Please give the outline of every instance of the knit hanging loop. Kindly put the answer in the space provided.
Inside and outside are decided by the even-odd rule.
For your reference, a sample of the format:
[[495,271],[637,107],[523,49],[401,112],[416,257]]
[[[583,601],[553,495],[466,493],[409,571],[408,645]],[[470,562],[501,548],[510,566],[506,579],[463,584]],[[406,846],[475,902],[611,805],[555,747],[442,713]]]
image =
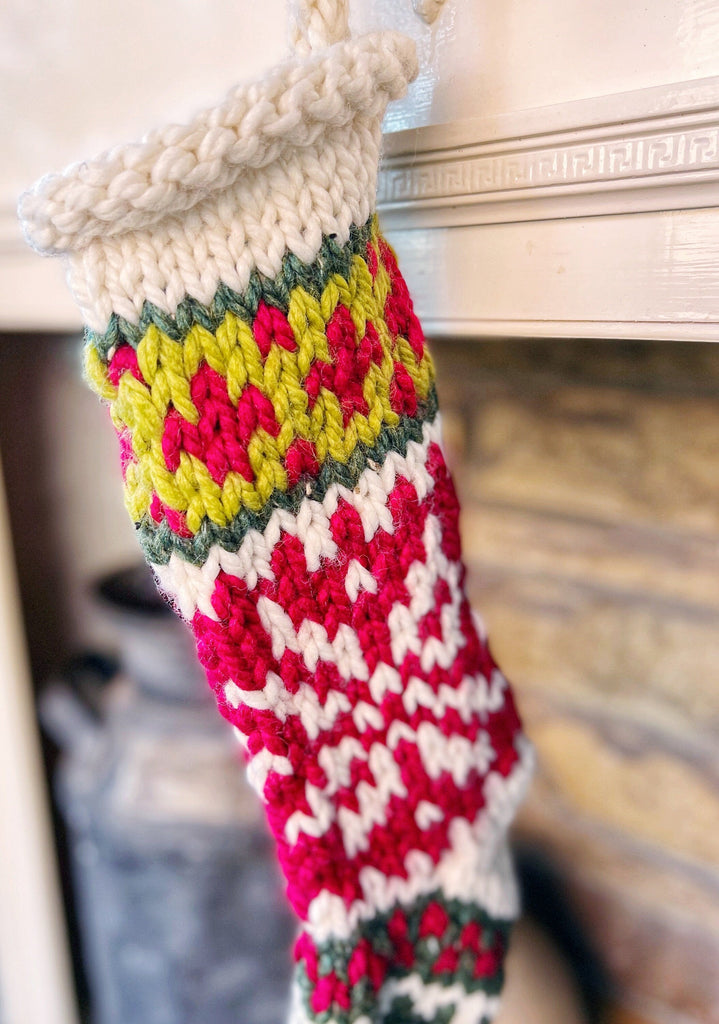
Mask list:
[[291,14],[291,45],[299,56],[309,56],[312,52],[323,49],[349,37],[348,0],[293,0]]

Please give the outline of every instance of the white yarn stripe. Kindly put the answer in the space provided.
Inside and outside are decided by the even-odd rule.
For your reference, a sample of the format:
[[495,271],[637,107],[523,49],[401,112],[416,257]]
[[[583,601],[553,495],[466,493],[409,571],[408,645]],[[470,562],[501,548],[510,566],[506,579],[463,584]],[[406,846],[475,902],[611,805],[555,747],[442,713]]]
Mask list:
[[[349,858],[354,857],[358,851],[367,848],[367,837],[374,826],[387,824],[386,812],[389,801],[393,795],[403,798],[408,795],[401,778],[400,769],[390,750],[381,743],[373,745],[367,753],[363,753],[362,760],[367,760],[375,780],[374,785],[361,780],[354,791],[360,808],[359,814],[345,807],[335,808],[327,789],[322,790],[310,784],[305,785],[305,796],[312,810],[312,815],[297,810],[288,819],[285,826],[285,835],[290,845],[294,845],[302,833],[317,838],[325,834],[336,821],[342,833],[344,847]],[[348,765],[356,756],[355,750],[348,760]]]
[[[247,767],[247,779],[251,786],[262,795],[267,776],[271,770],[280,775],[293,775],[293,766],[287,757],[271,754],[269,750],[263,749],[255,755]],[[248,753],[248,738],[238,727],[232,726],[235,736],[246,754]]]
[[423,830],[427,830],[434,824],[442,820],[446,813],[438,806],[428,801],[419,801],[415,813],[415,819],[419,828]]
[[270,671],[265,685],[260,691],[241,690],[232,680],[224,686],[225,697],[232,707],[237,708],[242,704],[256,710],[271,711],[283,723],[289,715],[298,715],[310,740],[316,739],[322,731],[330,730],[341,713],[351,711],[351,704],[347,696],[339,691],[331,691],[327,696],[325,703],[321,704],[316,692],[309,684],[303,684],[296,694],[290,693],[279,676]]
[[332,938],[349,939],[362,921],[367,921],[399,904],[410,906],[419,898],[438,890],[448,899],[456,899],[476,905],[495,918],[510,919],[516,917],[519,907],[517,890],[510,856],[503,838],[530,781],[534,762],[533,748],[523,736],[518,741],[520,761],[508,779],[492,771],[485,781],[486,804],[473,824],[459,817],[449,825],[449,847],[435,865],[430,855],[420,850],[412,850],[404,860],[408,878],[390,877],[374,867],[363,868],[359,878],[365,897],[347,908],[342,898],[326,891],[319,893],[311,902],[308,916],[310,933],[317,944]]
[[257,791],[261,785],[263,789],[271,765],[271,770],[278,774],[289,776],[295,772],[288,758],[272,754],[266,749],[255,755],[247,767],[247,778],[250,785]]
[[[433,421],[423,424],[422,442],[409,441],[405,455],[390,451],[379,468],[370,466],[363,471],[354,490],[338,484],[331,485],[321,502],[308,498],[304,499],[297,514],[284,509],[275,509],[264,531],[250,530],[235,553],[227,551],[217,544],[212,546],[203,565],[197,566],[185,560],[174,551],[166,565],[152,565],[160,587],[172,599],[183,618],[190,621],[197,610],[212,619],[218,619],[211,603],[217,577],[220,571],[245,581],[249,590],[253,590],[261,578],[274,580],[271,564],[272,553],[284,533],[297,537],[302,543],[308,568],[312,572],[320,568],[323,561],[335,558],[337,550],[330,531],[330,517],[336,512],[340,498],[354,507],[360,516],[366,541],[370,541],[380,527],[392,533],[394,528],[387,502],[399,478],[405,478],[415,489],[420,502],[433,490],[434,481],[426,467],[430,445],[441,442],[441,419],[438,414]],[[348,566],[349,587],[355,589],[361,586],[375,593],[366,576]]]
[[[232,680],[225,684],[224,691],[228,703],[236,709],[242,704],[259,711],[271,711],[283,722],[291,715],[298,715],[310,740],[315,740],[321,732],[331,730],[340,714],[352,711],[352,706],[347,695],[339,691],[330,691],[322,705],[314,688],[310,683],[301,683],[296,693],[290,693],[277,673],[269,672],[264,688],[257,690],[242,690]],[[391,666],[380,662],[369,681],[370,690],[378,704],[388,692],[402,693],[402,682],[399,673]],[[384,721],[378,708],[359,701],[353,712],[353,719],[360,733],[369,728],[382,728]],[[262,772],[255,768],[255,777],[263,782],[259,790],[261,796],[267,774],[274,769],[273,755],[267,755]],[[277,757],[280,774],[286,774],[284,768],[287,758]],[[245,735],[236,730],[242,741],[246,743]],[[257,761],[257,756],[253,762],[253,767]]]
[[475,769],[484,775],[488,770],[495,755],[489,736],[486,732],[479,732],[477,739],[471,741],[461,734],[446,735],[434,723],[427,721],[420,723],[416,732],[408,723],[396,721],[390,725],[387,736],[387,746],[393,750],[403,741],[408,741],[417,745],[425,769],[430,778],[437,779],[445,772],[449,774],[456,785],[460,787],[464,785],[470,772]]
[[[415,730],[405,722],[393,722],[388,731],[386,743],[373,743],[367,751],[355,737],[345,737],[336,745],[322,747],[318,759],[328,779],[327,785],[321,789],[309,783],[305,785],[305,794],[313,814],[297,810],[288,819],[285,826],[285,835],[290,845],[295,845],[301,833],[317,838],[325,834],[336,820],[342,832],[344,845],[350,858],[368,847],[370,834],[375,825],[386,825],[388,804],[392,796],[407,797],[407,792],[402,781],[399,766],[392,753],[404,740],[417,747],[423,765],[429,777],[436,780],[444,773],[448,773],[458,787],[463,786],[472,770],[487,774],[494,756],[491,740],[486,732],[480,732],[474,742],[461,735],[446,736],[436,724],[425,721]],[[351,764],[356,760],[367,761],[376,783],[360,782],[356,790],[359,806],[357,813],[345,807],[336,809],[332,799],[341,787],[349,785]]]
[[419,975],[411,974],[399,979],[390,979],[382,987],[379,994],[379,1005],[380,1013],[385,1014],[390,1010],[393,1000],[404,996],[410,999],[414,1016],[418,1015],[424,1018],[429,1024],[433,1024],[439,1011],[450,1006],[454,1006],[454,1011],[447,1024],[479,1024],[486,1019],[494,1019],[500,1007],[500,997],[487,995],[484,991],[468,992],[459,982],[447,987],[435,982],[428,984],[424,983]]
[[388,692],[398,693],[402,693],[403,685],[401,677],[397,669],[384,663],[379,663],[369,682],[369,687],[371,695],[376,704],[380,705]]
[[[393,661],[399,666],[410,652],[416,655],[424,672],[430,672],[436,665],[449,670],[466,641],[461,629],[461,607],[463,599],[460,564],[449,561],[441,550],[441,522],[434,516],[427,516],[423,536],[427,561],[416,561],[409,568],[405,582],[410,595],[410,603],[395,602],[387,617]],[[263,595],[258,598],[257,609],[261,622],[271,639],[273,656],[279,660],[287,650],[301,655],[308,670],[314,672],[319,661],[335,664],[344,679],[368,680],[369,673],[356,632],[347,624],[340,624],[331,642],[323,625],[307,619],[296,630],[288,613],[278,604]],[[420,623],[434,607],[436,585],[440,579],[447,583],[452,599],[440,609],[441,637],[431,636],[422,641],[419,634]],[[387,523],[383,514],[372,512],[372,520],[390,533],[393,529],[391,515]],[[390,513],[387,507],[382,505],[382,512]]]
[[[424,539],[430,564],[413,563],[408,572],[409,606],[397,602],[388,615],[393,655],[399,662],[411,651],[418,656],[423,670],[429,671],[437,664],[449,669],[466,640],[460,629],[461,590],[459,584],[460,566],[447,560],[441,550],[441,529],[437,517],[427,516]],[[286,610],[262,594],[257,603],[258,615],[272,643],[272,655],[279,660],[288,649],[302,657],[308,672],[314,672],[320,661],[335,665],[342,678],[368,681],[371,696],[378,706],[388,692],[403,693],[401,676],[394,666],[380,664],[370,678],[358,636],[349,625],[341,623],[332,642],[322,624],[307,619],[296,630]],[[277,673],[269,672],[263,689],[243,691],[232,679],[225,684],[225,697],[234,708],[243,703],[257,710],[270,710],[284,722],[288,715],[298,715],[311,741],[332,728],[340,714],[352,710],[348,697],[334,690],[322,706],[311,683],[301,683],[296,693],[289,693]],[[497,710],[502,704],[505,683],[501,673],[495,672],[489,682],[479,675],[465,678],[456,689],[443,683],[436,694],[425,681],[412,676],[402,698],[410,715],[420,706],[429,707],[439,719],[452,707],[468,722],[477,712]],[[440,615],[443,637],[419,638],[420,621],[433,607],[434,589],[442,571],[450,589],[451,602],[443,606]],[[358,732],[371,728],[381,729],[385,722],[379,708],[361,700],[351,713]],[[402,735],[415,736],[409,725],[393,722],[390,741],[395,747]],[[463,772],[462,736],[452,738],[457,745],[450,760]],[[302,829],[311,828],[309,834],[321,836],[320,825],[309,825],[308,815],[301,815]],[[254,778],[263,788],[268,772],[256,772]],[[431,765],[430,745],[423,748]],[[322,821],[328,820],[324,808],[320,816]],[[266,762],[267,771],[272,771],[272,761]],[[478,749],[470,760],[481,757]]]
[[[283,722],[291,715],[298,715],[309,739],[313,741],[323,732],[332,730],[340,714],[352,712],[354,723],[360,734],[370,728],[381,730],[385,722],[379,707],[360,702],[353,710],[348,697],[340,691],[330,691],[323,706],[312,684],[302,683],[295,694],[287,691],[280,677],[268,672],[266,686],[259,690],[242,690],[232,681],[225,684],[224,691],[229,704],[236,708],[243,704],[256,710],[271,711]],[[504,699],[507,682],[499,671],[495,671],[489,684],[480,674],[465,677],[457,688],[442,683],[437,694],[426,681],[411,676],[403,694],[401,677],[394,667],[380,662],[369,681],[369,688],[376,705],[380,705],[388,692],[402,693],[406,709],[410,715],[420,706],[430,709],[436,720],[443,718],[449,709],[456,709],[466,723],[481,713],[498,711]],[[253,759],[247,774],[261,798],[269,773],[291,774],[287,758],[264,751]],[[342,757],[335,754],[337,747],[325,747],[320,755],[320,763],[328,773],[333,769],[323,762],[323,757],[334,762],[334,772],[341,771]],[[345,737],[338,746],[356,742],[360,757],[367,757],[359,741]],[[337,785],[349,785],[349,762],[345,774],[347,781]],[[246,737],[236,729],[241,742],[246,743]]]
[[354,559],[349,562],[345,579],[345,588],[348,596],[351,602],[355,603],[362,589],[373,594],[377,593],[378,585],[376,580],[365,566],[363,566],[358,560]]
[[372,729],[382,730],[384,723],[384,719],[381,711],[376,706],[363,701],[358,701],[353,711],[353,721],[359,733]]
[[[410,593],[410,606],[396,602],[388,614],[393,659],[400,665],[408,653],[417,654],[423,671],[429,672],[437,664],[446,669],[452,665],[465,641],[460,620],[462,596],[459,564],[449,562],[440,550],[441,530],[437,517],[428,516],[424,533],[428,564],[414,562],[408,571],[407,586]],[[340,624],[332,641],[323,624],[307,619],[296,629],[288,613],[264,594],[257,601],[258,617],[271,640],[273,657],[279,661],[288,650],[300,656],[309,672],[315,672],[319,661],[335,665],[343,680],[355,679],[370,682],[370,692],[381,699],[388,688],[401,693],[402,686],[399,674],[389,666],[370,675],[356,631],[346,623]],[[338,714],[350,708],[335,699],[321,708],[311,684],[302,684],[296,694],[289,694],[276,673],[268,673],[267,682],[261,690],[243,691],[231,680],[225,686],[225,696],[235,708],[243,701],[259,710],[277,710],[282,720],[289,714],[299,714],[310,738],[316,738],[320,730],[331,729]],[[471,708],[490,709],[501,703],[503,680],[497,672],[490,685],[472,687],[472,680],[464,680],[459,690],[443,685],[437,695],[421,680],[412,678],[403,699],[408,708],[416,707],[420,702],[439,711],[451,706],[471,714]],[[420,622],[433,607],[435,585],[440,578],[446,579],[452,600],[443,606],[440,613],[442,637],[431,636],[422,642],[419,635]],[[361,701],[354,711],[355,726],[361,731],[372,726],[381,728],[383,721],[378,709]]]
[[221,281],[238,291],[245,288],[253,268],[274,278],[288,250],[309,264],[317,256],[324,234],[336,233],[341,244],[347,240],[351,223],[362,225],[374,208],[381,122],[388,102],[403,95],[417,68],[414,42],[390,31],[345,42],[309,61],[289,60],[258,82],[240,85],[219,105],[201,113],[187,126],[170,125],[148,135],[144,141],[116,148],[91,162],[77,163],[64,173],[45,177],[21,199],[20,214],[28,241],[40,251],[70,255],[70,285],[90,327],[104,331],[112,311],[136,323],[145,299],[171,313],[187,294],[208,304]]
[[[429,672],[436,665],[449,670],[466,641],[461,629],[460,615],[463,593],[460,584],[462,568],[460,564],[448,560],[441,549],[442,529],[439,518],[427,515],[422,539],[426,555],[426,561],[415,561],[409,568],[405,581],[410,597],[410,604],[395,603],[386,620],[390,629],[392,656],[396,664],[401,664],[409,652],[419,656],[422,671]],[[440,611],[441,638],[430,636],[423,643],[418,633],[421,620],[435,607],[435,586],[441,578],[448,584],[451,597],[450,603],[443,605]]]
[[304,621],[296,632],[291,619],[281,606],[261,595],[257,602],[257,609],[262,624],[272,641],[272,654],[279,661],[287,650],[302,656],[308,671],[315,672],[319,661],[336,665],[339,673],[345,680],[355,679],[368,680],[369,671],[363,656],[357,633],[347,624],[339,624],[334,640],[330,641],[324,625],[308,619]]
[[[247,768],[247,778],[249,783],[261,799],[265,800],[264,791],[268,776],[272,771],[284,775],[290,775],[294,773],[291,763],[285,756],[271,754],[268,750],[264,749],[253,757]],[[244,737],[243,745],[247,750],[247,738]]]
[[465,677],[457,687],[441,684],[436,692],[429,683],[417,677],[411,677],[402,695],[403,705],[411,716],[419,707],[428,708],[437,719],[443,718],[449,709],[455,709],[466,724],[480,712],[495,712],[500,709],[504,701],[507,684],[506,680],[500,671],[495,669],[488,682],[482,674]]

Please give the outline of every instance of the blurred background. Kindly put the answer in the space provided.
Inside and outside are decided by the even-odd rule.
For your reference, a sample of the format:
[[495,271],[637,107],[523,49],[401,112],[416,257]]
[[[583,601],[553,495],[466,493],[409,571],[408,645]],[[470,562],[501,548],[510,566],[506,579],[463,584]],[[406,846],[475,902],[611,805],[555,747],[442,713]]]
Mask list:
[[[570,4],[567,0],[446,3],[430,27],[405,0],[373,0],[358,12],[357,23],[395,26],[417,38],[423,69],[408,98],[390,112],[381,211],[433,343],[449,454],[463,506],[462,529],[471,596],[487,623],[496,658],[512,680],[539,759],[538,775],[514,835],[528,913],[514,944],[503,1024],[712,1024],[719,1021],[719,455],[719,217],[719,4],[710,0]],[[122,502],[116,442],[109,420],[80,379],[81,328],[58,267],[25,249],[13,216],[17,194],[41,174],[209,103],[239,78],[259,73],[285,53],[284,3],[126,3],[10,1],[0,14],[0,104],[7,133],[0,175],[0,447],[6,502],[0,501],[0,693],[0,1021],[4,1024],[167,1024],[276,1022],[282,1018],[292,932],[263,823],[239,769],[234,741],[211,707],[185,635],[153,595]]]

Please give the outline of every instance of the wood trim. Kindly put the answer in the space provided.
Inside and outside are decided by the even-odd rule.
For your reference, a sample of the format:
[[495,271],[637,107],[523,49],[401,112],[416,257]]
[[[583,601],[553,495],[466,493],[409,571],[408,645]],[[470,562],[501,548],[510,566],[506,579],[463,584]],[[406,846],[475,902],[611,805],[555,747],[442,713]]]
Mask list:
[[0,960],[0,1010],[3,1020],[25,1024],[77,1024],[77,1013],[56,866],[25,644],[16,585],[7,511],[0,464],[0,686],[4,708],[0,720]]

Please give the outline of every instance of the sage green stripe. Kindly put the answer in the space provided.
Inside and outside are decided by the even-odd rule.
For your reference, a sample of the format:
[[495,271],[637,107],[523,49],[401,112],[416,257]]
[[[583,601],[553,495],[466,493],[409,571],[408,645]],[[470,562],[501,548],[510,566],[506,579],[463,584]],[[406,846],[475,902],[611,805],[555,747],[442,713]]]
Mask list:
[[[311,1011],[311,998],[315,985],[307,975],[303,960],[296,966],[295,979],[301,990],[310,1018],[318,1024],[351,1024],[365,1014],[372,1020],[377,1011],[378,995],[367,978],[350,987],[347,968],[353,952],[362,940],[368,941],[376,954],[387,959],[389,966],[385,981],[396,980],[415,974],[423,984],[437,985],[448,988],[459,983],[467,994],[482,991],[491,997],[499,994],[504,984],[504,971],[501,965],[492,977],[474,978],[474,956],[469,949],[463,953],[458,968],[452,971],[435,972],[434,967],[441,952],[458,941],[465,926],[471,923],[479,924],[486,947],[492,946],[498,937],[506,950],[513,921],[495,918],[476,905],[455,899],[448,900],[440,890],[417,900],[410,908],[397,904],[369,921],[363,922],[348,940],[330,940],[317,946],[319,978],[332,974],[350,988],[351,1009],[345,1011],[335,1006],[321,1013]],[[429,1019],[414,1008],[410,995],[402,995],[395,998],[387,1012],[382,1015],[382,1024],[450,1024],[458,1007],[450,1003],[438,1009],[436,1015]],[[411,966],[406,968],[392,963],[394,952],[387,925],[398,908],[407,919],[407,937],[416,954]],[[420,937],[420,925],[427,907],[434,902],[440,904],[447,913],[449,924],[441,940],[434,936]]]
[[192,297],[187,297],[180,302],[174,314],[162,310],[149,301],[145,301],[138,323],[132,323],[115,313],[111,315],[107,330],[103,333],[87,329],[85,335],[86,344],[94,347],[103,361],[107,362],[110,352],[120,344],[127,343],[136,349],[150,325],[155,325],[174,341],[182,341],[194,325],[199,324],[213,334],[230,311],[249,324],[254,321],[260,301],[288,313],[291,291],[300,286],[319,301],[330,278],[337,273],[347,280],[354,256],[364,254],[372,232],[372,216],[362,227],[352,226],[348,242],[341,246],[331,236],[324,237],[317,257],[308,265],[293,253],[286,253],[279,274],[272,280],[254,270],[246,290],[239,293],[221,283],[208,307]]
[[[407,995],[393,1000],[387,1012],[382,1014],[382,1024],[452,1024],[456,1017],[457,1012],[461,1007],[456,1003],[451,1003],[437,1009],[431,1019],[415,1011],[411,1000]],[[472,1024],[490,1024],[490,1018],[484,1016],[480,1020],[476,1020]]]

